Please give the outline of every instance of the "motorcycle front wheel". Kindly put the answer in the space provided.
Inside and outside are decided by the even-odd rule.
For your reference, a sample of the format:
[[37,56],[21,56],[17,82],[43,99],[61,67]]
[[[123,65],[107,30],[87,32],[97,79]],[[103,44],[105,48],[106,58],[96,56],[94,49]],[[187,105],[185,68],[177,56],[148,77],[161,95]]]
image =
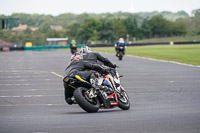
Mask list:
[[118,107],[124,110],[128,110],[130,108],[130,104],[128,94],[127,95],[126,91],[122,91],[118,96]]
[[96,98],[92,98],[92,99],[88,97],[88,93],[86,92],[89,90],[83,87],[80,87],[76,89],[73,94],[76,101],[80,107],[84,110],[89,113],[94,113],[98,111],[100,106],[99,100]]

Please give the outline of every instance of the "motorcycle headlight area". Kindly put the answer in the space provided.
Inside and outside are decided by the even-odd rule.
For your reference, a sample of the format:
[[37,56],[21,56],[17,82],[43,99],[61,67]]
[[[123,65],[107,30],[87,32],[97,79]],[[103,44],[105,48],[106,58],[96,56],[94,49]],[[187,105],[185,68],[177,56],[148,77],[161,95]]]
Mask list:
[[110,81],[106,79],[103,81],[103,85],[105,85],[111,87],[112,87],[112,85]]

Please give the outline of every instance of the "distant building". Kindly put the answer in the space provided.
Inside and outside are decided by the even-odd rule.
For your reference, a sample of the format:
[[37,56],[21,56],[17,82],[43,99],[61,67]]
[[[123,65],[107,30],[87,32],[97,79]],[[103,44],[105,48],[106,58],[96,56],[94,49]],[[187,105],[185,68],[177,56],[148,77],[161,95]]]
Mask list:
[[39,29],[38,27],[34,27],[30,26],[29,29],[30,27],[31,31],[35,31]]
[[67,42],[68,38],[47,38],[46,40],[48,45],[53,45],[66,46],[67,44]]
[[53,30],[60,31],[64,28],[62,26],[56,25],[52,25],[49,27]]
[[0,51],[2,48],[2,51],[10,51],[10,49],[11,43],[9,42],[3,41],[5,40],[0,40]]
[[27,29],[28,28],[30,28],[31,31],[35,31],[38,30],[38,27],[31,27],[33,26],[28,27],[25,23],[25,25],[21,24],[20,23],[18,27],[13,27],[12,30],[15,31],[23,31]]
[[22,31],[27,29],[29,27],[25,24],[26,25],[19,24],[19,26],[17,27],[13,27],[12,30],[15,31]]
[[10,46],[12,44],[10,42],[6,42],[6,41],[0,39],[0,46]]

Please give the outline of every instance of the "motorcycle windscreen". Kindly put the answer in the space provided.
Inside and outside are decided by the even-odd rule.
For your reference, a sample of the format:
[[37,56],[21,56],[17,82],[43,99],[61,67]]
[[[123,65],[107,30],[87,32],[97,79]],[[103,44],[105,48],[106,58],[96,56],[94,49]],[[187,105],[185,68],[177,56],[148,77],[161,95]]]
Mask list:
[[107,79],[104,79],[103,84],[104,85],[109,86],[107,87],[112,87],[112,86],[111,82]]
[[122,47],[124,47],[124,45],[125,44],[121,43],[117,46]]

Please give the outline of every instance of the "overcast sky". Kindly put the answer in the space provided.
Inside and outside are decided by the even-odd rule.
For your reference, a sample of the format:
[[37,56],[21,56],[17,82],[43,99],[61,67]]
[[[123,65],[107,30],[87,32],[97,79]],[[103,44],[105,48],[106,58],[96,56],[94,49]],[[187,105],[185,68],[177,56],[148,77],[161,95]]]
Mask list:
[[34,14],[32,13],[43,14],[50,14],[55,16],[64,13],[71,13],[80,14],[85,12],[88,13],[104,13],[109,12],[111,13],[120,11],[139,12],[163,11],[170,11],[175,12],[183,10],[190,14],[192,10],[200,8],[200,0],[0,0],[0,14],[9,15],[13,13],[27,13]]

